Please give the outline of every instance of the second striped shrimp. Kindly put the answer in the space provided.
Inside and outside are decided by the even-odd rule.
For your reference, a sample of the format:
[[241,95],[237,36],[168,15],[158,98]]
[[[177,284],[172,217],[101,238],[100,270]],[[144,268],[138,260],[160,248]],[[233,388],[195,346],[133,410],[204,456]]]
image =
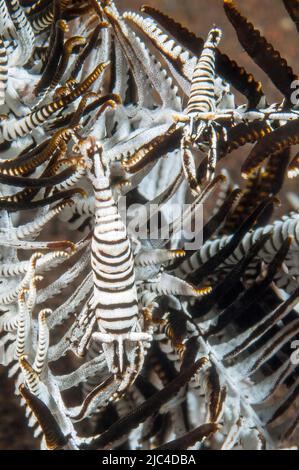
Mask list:
[[216,128],[221,124],[216,121],[219,120],[232,119],[232,113],[228,111],[222,112],[217,110],[215,91],[215,83],[216,75],[215,70],[216,54],[217,48],[222,36],[221,30],[217,28],[213,28],[209,34],[194,70],[192,80],[189,98],[185,114],[174,115],[174,119],[179,124],[184,122],[184,127],[183,136],[181,142],[181,152],[183,169],[191,190],[195,194],[200,192],[199,184],[197,180],[195,164],[191,150],[192,147],[199,148],[199,144],[208,144],[209,148],[208,154],[207,177],[210,181],[214,176],[217,159],[217,135]]

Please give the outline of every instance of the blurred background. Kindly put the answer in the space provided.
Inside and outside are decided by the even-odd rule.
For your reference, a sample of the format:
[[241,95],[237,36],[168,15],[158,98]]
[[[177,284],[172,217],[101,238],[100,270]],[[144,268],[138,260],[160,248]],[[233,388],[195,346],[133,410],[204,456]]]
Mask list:
[[[242,49],[236,37],[234,30],[230,25],[223,11],[222,0],[148,0],[147,4],[157,8],[168,14],[200,36],[205,37],[212,26],[217,24],[223,31],[223,38],[221,44],[221,50],[242,65],[259,80],[261,80],[270,102],[281,100],[281,96],[275,89],[269,80],[255,65]],[[296,67],[298,51],[298,35],[295,27],[284,8],[282,0],[248,0],[244,1],[236,0],[243,13],[264,35],[296,71]],[[31,430],[27,428],[22,409],[19,405],[19,401],[13,394],[13,381],[7,379],[4,370],[0,366],[0,449],[32,449],[37,448],[37,444],[32,437]],[[226,169],[240,168],[240,160],[248,154],[248,149],[244,148],[242,154],[234,152],[224,161]],[[146,2],[139,0],[116,0],[117,6],[121,9],[131,9],[138,10]],[[295,190],[296,180],[287,184],[284,191]],[[238,161],[236,166],[236,157]]]

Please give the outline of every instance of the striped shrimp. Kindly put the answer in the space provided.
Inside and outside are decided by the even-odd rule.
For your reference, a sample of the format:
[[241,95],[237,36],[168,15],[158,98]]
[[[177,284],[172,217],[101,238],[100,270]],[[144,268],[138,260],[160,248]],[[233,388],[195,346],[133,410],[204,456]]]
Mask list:
[[[125,360],[127,365],[134,363],[137,346],[152,339],[151,334],[141,331],[135,276],[134,260],[130,242],[125,226],[121,218],[112,194],[109,179],[109,171],[101,149],[93,139],[89,139],[79,147],[86,161],[93,162],[88,172],[93,187],[95,199],[95,220],[91,246],[91,263],[93,275],[93,293],[87,307],[87,311],[82,320],[86,325],[86,332],[78,349],[82,351],[92,335],[93,339],[101,343],[109,370],[114,373],[123,372]],[[99,331],[92,333],[93,328],[96,324]]]
[[210,32],[204,45],[203,50],[194,70],[191,85],[190,95],[185,114],[181,115],[174,115],[174,118],[177,123],[185,123],[183,135],[181,142],[181,148],[182,162],[185,175],[189,183],[191,191],[196,195],[200,190],[196,176],[196,169],[192,153],[190,149],[193,146],[198,148],[198,145],[207,141],[209,146],[207,176],[210,181],[213,177],[217,160],[217,136],[216,127],[219,126],[217,119],[231,119],[232,115],[230,111],[224,113],[217,113],[215,91],[215,65],[216,51],[222,35],[220,29],[214,28]]

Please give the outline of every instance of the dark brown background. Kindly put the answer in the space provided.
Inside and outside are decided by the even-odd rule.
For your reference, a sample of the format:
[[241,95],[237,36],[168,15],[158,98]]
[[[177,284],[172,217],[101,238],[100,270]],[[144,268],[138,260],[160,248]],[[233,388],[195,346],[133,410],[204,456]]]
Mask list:
[[[221,45],[221,49],[255,75],[257,79],[262,80],[265,91],[271,100],[280,100],[281,98],[264,74],[255,66],[247,55],[242,50],[237,40],[233,29],[228,22],[222,8],[222,0],[148,0],[148,4],[162,10],[193,30],[196,34],[205,37],[209,30],[214,24],[222,28],[224,35]],[[282,0],[247,0],[237,2],[242,11],[280,52],[295,69],[298,50],[298,37],[295,27],[285,11]],[[18,400],[13,396],[13,382],[6,379],[4,370],[0,367],[0,449],[32,449],[37,447],[31,436],[31,431],[27,429],[23,414],[23,410],[19,408]],[[144,2],[137,0],[116,1],[117,5],[124,9],[139,9]],[[242,156],[234,154],[229,158],[225,160],[225,165],[229,167],[240,167],[240,162],[233,162],[237,157],[238,161]],[[296,181],[287,186],[295,188]],[[246,149],[242,151],[246,156]]]

